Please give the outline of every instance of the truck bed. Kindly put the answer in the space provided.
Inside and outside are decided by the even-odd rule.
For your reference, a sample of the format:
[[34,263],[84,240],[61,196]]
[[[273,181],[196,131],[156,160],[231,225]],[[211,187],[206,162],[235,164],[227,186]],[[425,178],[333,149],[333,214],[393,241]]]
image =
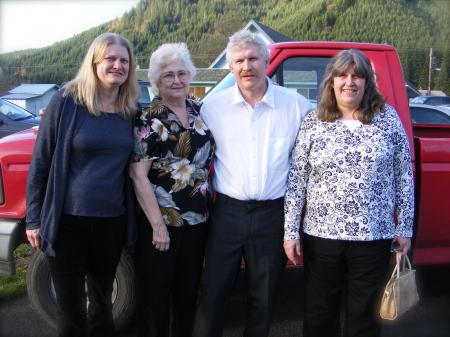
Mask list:
[[450,206],[450,125],[413,124],[415,154],[416,192],[416,212],[414,237],[413,262],[417,264],[425,264],[448,263],[450,259],[450,218],[449,214]]

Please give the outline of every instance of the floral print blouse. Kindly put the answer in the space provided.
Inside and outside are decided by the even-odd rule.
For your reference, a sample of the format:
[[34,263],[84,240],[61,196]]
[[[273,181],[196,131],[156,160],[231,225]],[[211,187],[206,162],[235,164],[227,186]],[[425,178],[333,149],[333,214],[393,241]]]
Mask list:
[[213,155],[215,144],[211,133],[199,116],[200,102],[186,98],[186,103],[190,127],[185,129],[176,114],[162,104],[160,98],[155,97],[148,108],[137,114],[134,127],[135,145],[132,161],[136,162],[153,160],[148,176],[153,186],[158,203],[166,225],[178,227],[188,225],[194,225],[206,221],[208,217],[208,209],[210,197],[209,182],[210,165]]
[[[408,140],[396,111],[386,104],[384,115],[376,114],[371,124],[362,124],[352,131],[339,119],[333,123],[318,121],[315,111],[308,115],[303,122],[293,150],[285,200],[285,241],[300,239],[299,230],[302,211],[306,199],[306,212],[303,225],[303,231],[310,235],[324,238],[341,240],[364,241],[393,238],[395,234],[400,237],[412,237],[414,209],[413,173]],[[394,223],[394,211],[399,224]]]

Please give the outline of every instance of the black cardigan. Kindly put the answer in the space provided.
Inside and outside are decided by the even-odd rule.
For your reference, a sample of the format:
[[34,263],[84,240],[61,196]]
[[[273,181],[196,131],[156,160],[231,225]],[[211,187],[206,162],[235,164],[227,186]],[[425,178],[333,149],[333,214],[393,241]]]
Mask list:
[[[81,120],[87,116],[88,112],[83,106],[76,104],[70,95],[63,97],[64,88],[53,96],[41,121],[28,174],[26,194],[26,206],[27,210],[26,229],[40,229],[40,234],[42,241],[41,250],[48,255],[56,256],[52,246],[55,241],[59,222],[62,211],[66,189],[70,154],[74,130],[77,118]],[[128,176],[128,165],[125,171],[125,195],[127,214],[127,235],[126,246],[129,252],[133,252],[133,247],[137,237],[134,201],[134,194],[131,180]]]

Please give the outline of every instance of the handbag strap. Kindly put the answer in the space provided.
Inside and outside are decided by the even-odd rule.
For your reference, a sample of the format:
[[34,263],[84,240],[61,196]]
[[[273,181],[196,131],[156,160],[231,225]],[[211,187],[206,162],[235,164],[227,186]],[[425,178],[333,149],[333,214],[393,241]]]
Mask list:
[[[407,269],[412,270],[410,261],[407,254],[403,255],[402,254],[401,252],[396,252],[396,262],[397,262],[393,272],[392,277],[393,277],[396,272],[398,278],[400,277],[400,273],[405,271],[406,269],[406,262],[408,266]],[[401,260],[402,262],[402,266],[400,266]],[[402,257],[404,256],[403,261],[402,261]]]
[[405,270],[405,261],[406,261],[408,266],[407,267],[408,270],[412,270],[412,268],[409,258],[407,254],[405,254],[404,256],[403,267],[404,272]]

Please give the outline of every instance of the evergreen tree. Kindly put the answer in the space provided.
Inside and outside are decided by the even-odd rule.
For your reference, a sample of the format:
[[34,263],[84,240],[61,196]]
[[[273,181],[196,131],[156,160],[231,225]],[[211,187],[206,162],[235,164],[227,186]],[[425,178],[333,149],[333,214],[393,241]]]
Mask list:
[[223,0],[141,0],[136,7],[127,12],[121,17],[93,28],[45,48],[24,50],[0,55],[0,94],[5,94],[12,88],[22,83],[53,83],[60,84],[74,77],[90,43],[101,33],[110,31],[120,33],[131,41],[140,68],[147,68],[149,56],[160,44],[168,42],[187,42],[196,67],[207,67],[225,47],[229,36],[252,19],[296,40],[311,41],[346,41],[391,44],[397,48],[403,67],[405,77],[417,86],[427,87],[428,77],[429,49],[433,47],[438,58],[441,71],[433,71],[433,89],[439,89],[450,94],[449,74],[450,70],[449,50],[450,24],[448,18],[450,11],[450,1],[445,0]]

